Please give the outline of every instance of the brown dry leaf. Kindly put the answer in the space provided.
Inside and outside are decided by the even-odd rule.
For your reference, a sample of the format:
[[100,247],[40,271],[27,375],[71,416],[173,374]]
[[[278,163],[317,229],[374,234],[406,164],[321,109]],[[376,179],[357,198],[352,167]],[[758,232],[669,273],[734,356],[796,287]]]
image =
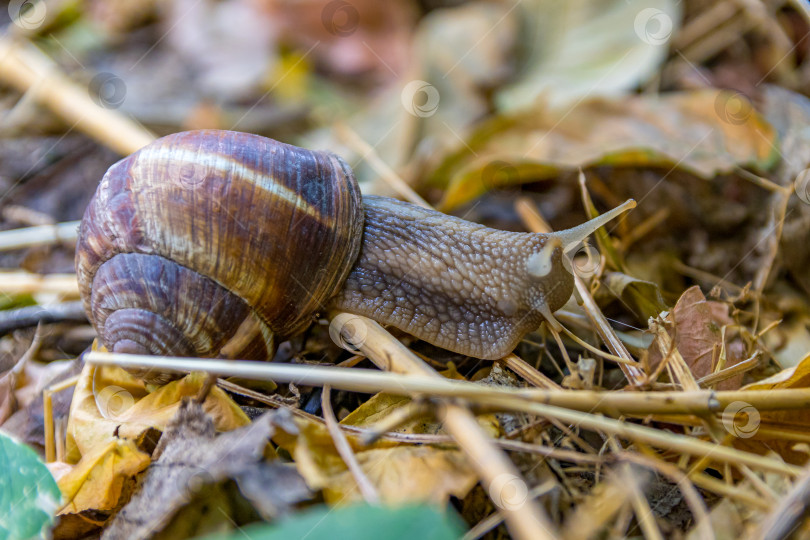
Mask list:
[[[163,430],[180,405],[182,399],[196,396],[205,380],[205,375],[201,373],[192,373],[179,380],[173,381],[149,393],[142,382],[120,368],[98,367],[87,364],[83,370],[76,387],[69,417],[67,443],[68,461],[75,461],[95,448],[116,438],[131,439],[139,444],[150,429]],[[248,424],[250,420],[225,392],[213,386],[204,404],[205,412],[213,418],[218,431],[227,431]]]
[[[667,318],[673,328],[669,330],[675,346],[680,353],[693,376],[698,379],[714,372],[722,347],[722,327],[735,324],[728,314],[728,304],[707,300],[698,286],[693,286],[683,293]],[[743,344],[736,340],[726,343],[726,361],[724,369],[741,362],[743,355]],[[732,390],[740,387],[744,375],[740,374],[718,383],[715,388],[721,390]],[[661,360],[662,356],[656,344],[650,350],[650,361],[652,366],[656,366]]]
[[160,454],[147,473],[138,491],[104,532],[102,538],[185,538],[244,523],[243,519],[274,519],[289,513],[292,506],[310,497],[310,493],[293,467],[278,462],[269,441],[278,428],[295,431],[289,412],[284,410],[265,413],[249,425],[218,436],[213,421],[195,401],[185,400],[167,427],[156,453]]
[[77,514],[84,511],[109,512],[118,507],[124,489],[131,489],[135,475],[146,468],[150,462],[149,455],[139,450],[132,440],[114,439],[103,445],[99,445],[85,455],[73,469],[59,479],[58,484],[66,503],[58,514]]
[[652,96],[634,96],[615,100],[593,99],[582,102],[567,110],[552,111],[539,109],[509,116],[501,116],[484,123],[471,137],[466,147],[445,159],[432,176],[432,183],[448,186],[441,207],[447,210],[473,199],[492,189],[554,177],[563,171],[600,165],[647,167],[678,167],[703,178],[710,178],[744,164],[765,170],[777,160],[775,130],[738,94],[711,89]]

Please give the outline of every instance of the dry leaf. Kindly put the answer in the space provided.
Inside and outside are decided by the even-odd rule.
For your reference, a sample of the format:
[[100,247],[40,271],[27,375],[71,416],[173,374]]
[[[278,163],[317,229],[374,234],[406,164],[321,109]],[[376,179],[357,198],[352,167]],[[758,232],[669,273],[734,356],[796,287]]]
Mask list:
[[[732,171],[737,166],[748,165],[764,169],[773,164],[779,155],[775,150],[776,131],[752,108],[750,103],[737,94],[712,89],[652,96],[636,96],[613,100],[595,99],[584,101],[565,111],[549,111],[537,109],[510,116],[497,117],[481,125],[468,142],[468,146],[447,158],[431,177],[435,184],[448,185],[441,207],[446,210],[464,203],[490,190],[553,177],[563,171],[600,165],[647,167],[678,167],[703,178],[711,178],[720,173]],[[734,105],[734,114],[728,111]]]
[[[347,433],[347,438],[362,469],[377,489],[384,503],[421,502],[425,501],[444,502],[452,495],[463,498],[477,482],[477,477],[460,451],[443,449],[432,446],[401,445],[390,441],[378,441],[367,447],[362,447],[355,436]],[[300,433],[296,439],[282,433],[273,440],[293,456],[297,468],[312,490],[322,489],[325,498],[329,504],[344,504],[361,500],[361,494],[354,479],[337,451],[325,426],[317,422],[296,418]],[[361,421],[374,415],[361,413],[354,418]],[[387,403],[386,399],[378,399],[377,404]]]
[[[215,530],[224,525],[242,525],[246,517],[272,519],[288,513],[293,505],[311,496],[303,480],[292,467],[277,462],[269,441],[278,427],[292,431],[296,430],[288,411],[271,411],[257,418],[249,425],[217,436],[213,420],[194,400],[185,400],[169,423],[156,452],[159,456],[147,473],[138,491],[104,532],[103,538],[125,538],[134,539],[191,537]],[[238,490],[234,487],[230,480],[235,480]]]
[[[150,429],[163,430],[179,406],[183,398],[196,396],[205,380],[205,374],[195,373],[169,383],[150,393],[142,382],[120,368],[97,367],[87,364],[83,370],[76,387],[69,417],[67,443],[68,461],[73,461],[100,445],[104,445],[116,438],[129,439],[140,443]],[[214,420],[217,431],[227,431],[248,424],[249,420],[242,410],[219,387],[213,387],[204,404],[204,409]]]
[[656,317],[667,308],[660,291],[659,286],[655,283],[635,278],[619,272],[607,272],[601,281],[607,287],[607,291],[600,288],[594,294],[597,299],[603,307],[610,299],[620,299],[637,318],[641,322],[645,322],[651,317]]
[[58,484],[66,502],[59,514],[75,514],[90,510],[103,513],[112,511],[117,508],[122,494],[134,484],[134,476],[148,466],[150,462],[149,455],[139,450],[132,440],[114,439],[103,445],[98,446],[88,453],[66,474],[59,479]]
[[[698,286],[693,286],[683,293],[667,318],[673,327],[669,330],[675,346],[696,380],[715,372],[722,348],[722,327],[735,324],[728,314],[728,305],[721,302],[707,300]],[[743,353],[743,344],[738,340],[726,342],[726,363],[722,367],[727,368],[741,362]],[[739,389],[743,377],[741,373],[721,382],[714,387],[719,390]],[[650,361],[652,366],[656,366],[663,358],[656,344],[650,350]]]

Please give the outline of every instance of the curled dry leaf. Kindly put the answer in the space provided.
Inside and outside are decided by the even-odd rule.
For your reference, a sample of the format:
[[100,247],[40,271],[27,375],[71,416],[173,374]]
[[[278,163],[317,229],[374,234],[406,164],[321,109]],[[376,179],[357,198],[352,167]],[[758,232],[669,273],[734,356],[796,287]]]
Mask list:
[[[693,286],[684,292],[666,319],[671,325],[669,331],[674,345],[683,358],[692,375],[696,379],[707,376],[720,368],[727,368],[740,362],[743,358],[743,344],[738,340],[728,340],[725,345],[725,364],[720,366],[719,361],[723,347],[723,327],[735,324],[728,314],[728,305],[722,302],[708,301],[697,286]],[[732,390],[740,387],[743,375],[739,374],[718,383],[715,388],[719,390]],[[650,362],[654,369],[662,359],[662,354],[655,343],[650,350]]]
[[609,301],[613,299],[619,300],[636,316],[638,321],[644,323],[651,317],[655,317],[667,308],[658,285],[652,282],[641,280],[619,272],[609,272],[604,275],[602,280],[608,291],[599,288],[594,294],[598,301]]
[[[200,373],[192,374],[163,386],[149,394],[143,382],[119,368],[101,368],[87,364],[83,370],[76,387],[69,417],[67,442],[68,460],[75,462],[96,447],[115,439],[128,439],[141,443],[150,429],[163,430],[180,405],[182,399],[196,396],[205,381],[205,375]],[[249,419],[221,388],[213,387],[204,404],[205,412],[212,417],[218,431],[228,431],[249,423]]]
[[712,89],[668,94],[660,96],[634,96],[621,99],[593,99],[582,102],[565,111],[532,110],[509,116],[496,117],[480,126],[470,139],[466,148],[448,156],[432,175],[432,183],[448,186],[441,205],[446,210],[464,203],[493,189],[554,177],[564,171],[601,165],[647,167],[677,167],[706,179],[744,165],[764,169],[772,165],[778,156],[775,150],[776,132],[741,95]]
[[[772,451],[778,452],[788,463],[805,464],[808,457],[807,444],[797,442],[801,436],[805,441],[810,434],[810,411],[803,409],[780,411],[758,411],[749,404],[742,401],[736,403],[734,409],[725,411],[725,421],[734,427],[733,431],[738,437],[735,441],[736,447],[762,454]],[[744,386],[741,390],[771,391],[775,392],[784,389],[793,389],[810,388],[810,357],[801,361],[798,365],[785,369],[766,379]]]

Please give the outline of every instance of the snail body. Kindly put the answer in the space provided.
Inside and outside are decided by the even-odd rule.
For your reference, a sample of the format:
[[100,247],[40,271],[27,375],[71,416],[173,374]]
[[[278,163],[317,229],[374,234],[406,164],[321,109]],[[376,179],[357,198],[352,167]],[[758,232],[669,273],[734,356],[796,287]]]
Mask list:
[[303,330],[318,312],[337,309],[370,317],[444,348],[483,359],[496,359],[510,352],[520,339],[565,303],[572,293],[573,278],[563,253],[625,208],[614,210],[574,229],[545,235],[499,231],[394,199],[372,196],[362,197],[350,167],[336,155],[299,148],[254,135],[214,130],[169,134],[110,167],[85,213],[77,245],[76,266],[83,302],[103,344],[111,351],[163,355],[267,359],[280,341]]

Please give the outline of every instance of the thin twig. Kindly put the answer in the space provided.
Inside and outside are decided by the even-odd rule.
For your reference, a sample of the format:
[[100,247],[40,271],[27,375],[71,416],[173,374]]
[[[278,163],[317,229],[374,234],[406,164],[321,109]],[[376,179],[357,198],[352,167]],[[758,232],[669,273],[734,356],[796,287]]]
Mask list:
[[[533,501],[527,501],[522,505],[503,505],[497,500],[498,494],[489,492],[508,478],[525,483],[518,471],[506,455],[497,448],[483,431],[473,414],[463,406],[448,400],[442,403],[437,415],[449,433],[457,442],[482,480],[482,484],[503,513],[508,527],[514,536],[521,539],[551,539],[557,536],[555,528],[542,508]],[[353,344],[380,368],[389,371],[411,374],[438,381],[443,378],[386,331],[376,322],[368,318],[340,313],[333,317],[333,322],[340,328],[346,328],[348,323],[363,324],[366,330],[363,342]],[[351,335],[343,337],[351,340]]]
[[342,123],[338,123],[335,128],[338,137],[346,144],[358,152],[374,171],[399,195],[406,200],[414,204],[427,208],[433,208],[430,204],[421,197],[384,161],[380,158],[375,149],[364,140],[353,130],[347,125]]
[[499,360],[508,368],[514,372],[534,386],[554,390],[562,390],[562,387],[552,380],[541,373],[522,359],[513,353],[512,353]]
[[0,292],[10,295],[21,294],[35,294],[40,293],[61,295],[65,298],[78,298],[79,294],[77,278],[75,274],[52,274],[44,275],[21,271],[0,271]]
[[75,242],[78,236],[79,220],[49,225],[43,225],[18,229],[7,230],[0,232],[0,251],[5,251],[43,245],[47,245],[61,243],[70,243]]
[[380,500],[379,494],[376,489],[362,469],[344,433],[340,430],[331,405],[331,389],[328,385],[324,385],[321,397],[322,410],[327,429],[331,436],[336,449],[354,478],[364,499],[367,503],[375,505],[379,504]]
[[507,388],[417,374],[408,376],[359,368],[348,370],[336,367],[255,362],[251,361],[159,357],[92,351],[85,356],[86,361],[102,365],[117,365],[123,367],[145,368],[182,373],[204,371],[230,376],[273,381],[281,383],[291,382],[311,386],[329,385],[338,389],[367,393],[384,392],[399,395],[422,395],[477,399],[481,404],[495,407],[502,405],[511,410],[519,404],[525,404],[527,413],[535,405],[547,405],[582,411],[618,412],[624,414],[672,414],[703,415],[718,413],[735,401],[744,401],[761,411],[772,410],[794,410],[810,408],[810,388],[767,390],[714,391],[710,390],[654,392],[563,390],[551,390],[536,388]]
[[41,323],[50,323],[64,321],[86,322],[87,318],[82,301],[73,301],[57,304],[28,306],[21,308],[0,311],[0,336],[17,329],[33,327]]
[[34,99],[48,108],[64,120],[68,126],[74,126],[96,140],[122,155],[127,155],[154,141],[154,135],[116,110],[105,108],[93,101],[87,89],[73,82],[41,51],[25,40],[15,41],[8,36],[1,36],[0,41],[0,80],[24,93],[29,91],[34,92]]

